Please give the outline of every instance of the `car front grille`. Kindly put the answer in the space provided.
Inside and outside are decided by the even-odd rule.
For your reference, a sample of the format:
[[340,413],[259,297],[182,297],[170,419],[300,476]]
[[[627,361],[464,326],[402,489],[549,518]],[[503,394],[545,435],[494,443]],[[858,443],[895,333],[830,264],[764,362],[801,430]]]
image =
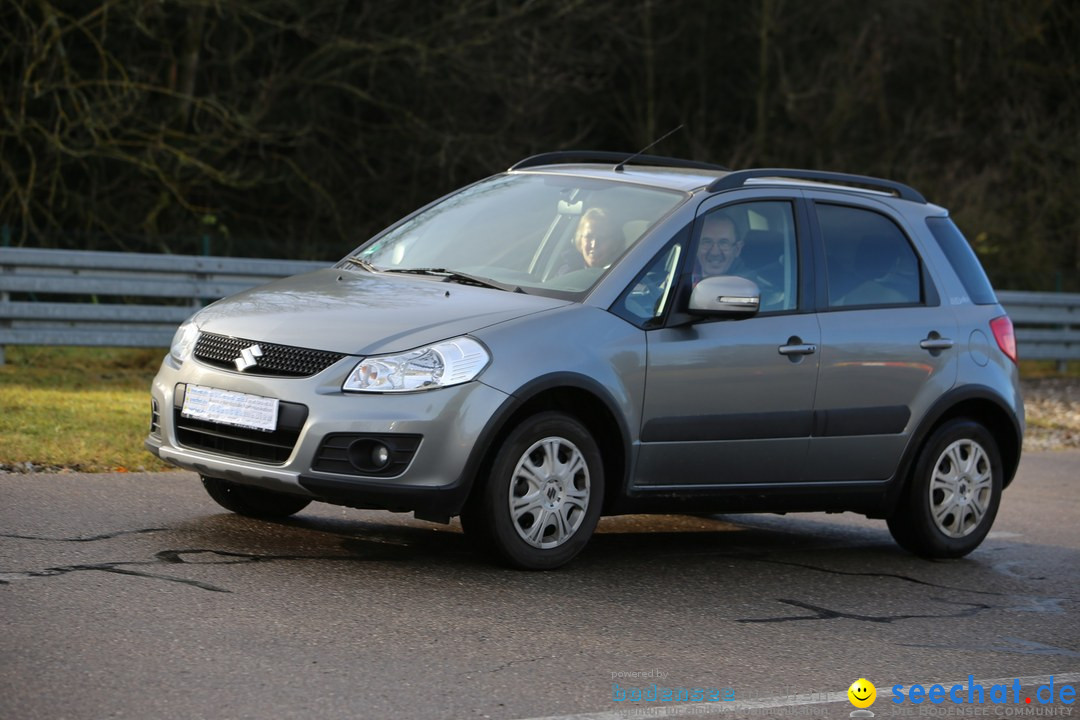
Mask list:
[[152,398],[151,400],[152,406],[150,429],[149,431],[151,435],[160,437],[160,413],[157,400]]
[[194,357],[203,363],[235,371],[238,369],[234,361],[242,357],[243,351],[257,345],[261,352],[260,356],[252,356],[255,364],[244,370],[245,374],[267,376],[306,377],[317,374],[343,358],[343,354],[238,338],[209,333],[201,333],[196,343]]
[[186,386],[178,384],[173,415],[174,427],[177,441],[181,446],[227,456],[273,464],[284,464],[292,453],[308,415],[308,406],[295,403],[279,402],[277,430],[269,432],[216,423],[182,416],[183,397]]

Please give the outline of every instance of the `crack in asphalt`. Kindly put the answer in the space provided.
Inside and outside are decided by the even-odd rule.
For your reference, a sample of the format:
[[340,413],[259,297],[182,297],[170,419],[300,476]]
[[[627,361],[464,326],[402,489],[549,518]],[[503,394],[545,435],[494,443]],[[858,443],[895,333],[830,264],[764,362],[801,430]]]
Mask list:
[[87,571],[102,572],[153,579],[182,584],[213,592],[231,593],[232,591],[200,581],[169,576],[129,569],[121,566],[153,565],[155,562],[126,561],[128,562],[116,562],[59,566],[36,571],[0,572],[0,585],[6,585],[15,580],[34,578],[62,576],[71,573]]
[[732,559],[801,568],[835,575],[855,577],[874,577],[889,578],[933,588],[967,593],[991,595],[1000,597],[1015,596],[1015,593],[971,589],[952,586],[936,583],[896,573],[849,571],[840,570],[799,562],[770,559],[766,554],[754,553],[706,552],[695,554],[710,555],[717,555]]
[[1015,596],[1015,593],[974,589],[951,586],[932,582],[896,573],[844,571],[803,563],[780,560],[776,560],[760,557],[754,559],[760,562],[802,568],[835,575],[854,577],[875,577],[895,579],[932,588],[966,593],[988,595],[1002,597]]
[[[186,585],[207,591],[229,593],[233,591],[209,583],[153,573],[130,568],[158,564],[219,565],[308,560],[357,562],[405,559],[404,552],[413,548],[409,543],[384,537],[344,539],[340,547],[351,555],[305,555],[277,554],[267,555],[202,548],[169,549],[156,552],[152,561],[127,561],[66,565],[31,571],[0,572],[0,586],[21,579],[60,576],[76,572],[91,571],[147,578]],[[773,559],[753,552],[724,554],[732,559],[798,568],[839,576],[893,579],[925,587],[972,594],[1026,600],[1030,605],[1006,608],[1019,611],[1062,613],[1060,604],[1068,599],[948,586],[897,573],[851,571],[839,570],[806,563]],[[967,609],[951,614],[873,616],[834,610],[795,600],[779,598],[778,602],[812,611],[813,615],[786,616],[767,618],[740,618],[737,623],[774,623],[813,620],[852,619],[863,622],[890,623],[898,620],[966,617],[992,607],[981,603],[957,603],[931,598],[948,604],[967,605]],[[146,528],[134,530],[124,530],[90,536],[64,538],[4,533],[0,533],[0,537],[56,542],[91,542],[124,536],[163,532],[169,528]],[[475,672],[497,672],[509,666],[505,665],[493,670]]]
[[898,620],[923,619],[943,619],[969,617],[981,611],[991,609],[992,606],[979,603],[961,603],[935,598],[931,600],[951,605],[967,605],[967,608],[956,613],[946,614],[932,614],[877,616],[862,615],[829,609],[795,600],[778,598],[778,602],[812,611],[815,615],[788,616],[768,618],[746,618],[736,620],[741,623],[773,623],[814,620],[850,619],[866,622],[889,624]]
[[[169,564],[208,565],[220,565],[252,563],[279,560],[290,560],[313,559],[321,560],[336,559],[356,559],[346,556],[277,555],[261,555],[201,548],[189,548],[176,550],[165,550],[157,552],[154,556],[158,561]],[[186,556],[203,556],[205,555],[223,558],[219,560],[200,560],[196,562],[186,559]]]
[[1030,602],[1030,606],[1008,608],[1020,611],[1058,613],[1064,612],[1059,604],[1072,599],[996,591],[951,586],[893,573],[844,571],[796,562],[770,559],[756,556],[753,560],[765,563],[802,568],[836,575],[854,577],[875,577],[895,579],[927,587],[962,593],[985,595],[1004,598],[1015,598]]
[[975,590],[940,584],[896,573],[849,571],[840,570],[803,563],[763,558],[759,558],[759,561],[772,564],[803,568],[840,576],[873,577],[890,578],[934,588],[955,591],[1002,596],[1011,594],[993,591]]
[[277,561],[311,560],[359,562],[389,558],[385,555],[394,555],[400,559],[400,553],[374,553],[364,557],[353,555],[263,555],[202,548],[187,548],[158,551],[152,561],[125,561],[55,566],[43,570],[21,571],[0,571],[0,585],[7,585],[14,581],[33,578],[54,577],[76,572],[92,571],[139,577],[177,583],[213,592],[232,593],[233,591],[205,582],[148,572],[130,568],[158,565],[225,565]]
[[[956,587],[928,581],[896,573],[844,571],[798,562],[770,559],[766,554],[747,552],[704,551],[692,554],[699,555],[713,555],[732,559],[752,561],[801,568],[835,575],[891,578],[923,586],[959,592],[1000,597],[1016,597],[1031,600],[1034,605],[1050,605],[1068,600],[1070,598],[1054,598],[988,590],[978,590],[965,587]],[[1012,571],[1010,566],[1023,564],[1019,561],[1009,561],[1004,563],[998,563],[992,566],[994,571],[1014,579],[1028,581],[1046,580],[1046,577],[1024,577]],[[1056,612],[1060,610],[1046,610]]]
[[[741,552],[709,552],[698,554],[717,555],[730,559],[793,567],[840,576],[894,579],[930,588],[1002,598],[1014,598],[1020,601],[1026,601],[1030,605],[1022,606],[1018,605],[1004,609],[1027,612],[1062,613],[1061,603],[1077,601],[1073,598],[1064,598],[1025,594],[1021,593],[974,589],[966,587],[957,587],[928,581],[897,573],[850,571],[839,570],[806,563],[772,559],[763,553]],[[1030,578],[1037,581],[1046,578]]]
[[31,540],[63,542],[90,542],[114,538],[125,535],[145,534],[165,531],[170,528],[146,528],[148,529],[129,530],[125,530],[91,536],[62,538],[15,534],[7,533],[0,533],[0,537]]

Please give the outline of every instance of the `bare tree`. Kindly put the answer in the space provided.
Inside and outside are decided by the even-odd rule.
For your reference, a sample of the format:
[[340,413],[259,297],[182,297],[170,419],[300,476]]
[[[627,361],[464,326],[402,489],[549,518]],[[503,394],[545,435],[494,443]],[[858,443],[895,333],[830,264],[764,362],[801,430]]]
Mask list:
[[639,149],[674,127],[685,126],[655,151],[740,166],[787,165],[866,172],[910,181],[953,211],[1000,284],[1080,289],[1080,210],[1072,195],[1080,171],[1080,12],[1070,0],[932,1],[793,0],[461,0],[456,3],[241,0],[7,0],[0,9],[0,224],[17,244],[182,252],[215,253],[333,258],[422,202],[534,152],[559,148]]

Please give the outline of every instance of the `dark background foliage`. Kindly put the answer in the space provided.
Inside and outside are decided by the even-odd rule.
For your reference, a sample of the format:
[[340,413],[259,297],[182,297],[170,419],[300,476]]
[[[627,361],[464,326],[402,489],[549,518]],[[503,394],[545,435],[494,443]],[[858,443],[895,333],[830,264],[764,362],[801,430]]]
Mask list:
[[1080,290],[1080,206],[1072,195],[1080,185],[1080,6],[1073,0],[499,0],[349,2],[345,0],[5,0],[0,6],[0,242],[16,245],[332,259],[416,206],[538,151],[569,148],[635,151],[682,123],[654,152],[741,166],[790,166],[875,174],[907,182],[952,211],[1000,287]]

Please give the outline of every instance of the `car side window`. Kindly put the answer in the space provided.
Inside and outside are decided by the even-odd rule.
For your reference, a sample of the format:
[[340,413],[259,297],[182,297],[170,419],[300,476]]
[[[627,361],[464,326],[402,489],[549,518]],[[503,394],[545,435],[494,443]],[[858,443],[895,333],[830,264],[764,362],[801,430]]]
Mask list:
[[855,207],[818,203],[816,209],[823,245],[827,278],[828,308],[845,308],[875,306],[899,306],[920,304],[923,298],[922,277],[919,259],[902,230],[891,220],[880,213]]
[[795,310],[798,299],[798,272],[796,228],[792,203],[785,201],[755,201],[724,206],[708,212],[699,219],[694,246],[691,253],[693,281],[720,275],[736,275],[752,280],[758,285],[761,295],[760,312],[765,313]]
[[612,309],[618,315],[640,327],[647,328],[656,325],[662,317],[669,303],[676,284],[685,246],[685,242],[674,242],[659,253],[623,294]]

